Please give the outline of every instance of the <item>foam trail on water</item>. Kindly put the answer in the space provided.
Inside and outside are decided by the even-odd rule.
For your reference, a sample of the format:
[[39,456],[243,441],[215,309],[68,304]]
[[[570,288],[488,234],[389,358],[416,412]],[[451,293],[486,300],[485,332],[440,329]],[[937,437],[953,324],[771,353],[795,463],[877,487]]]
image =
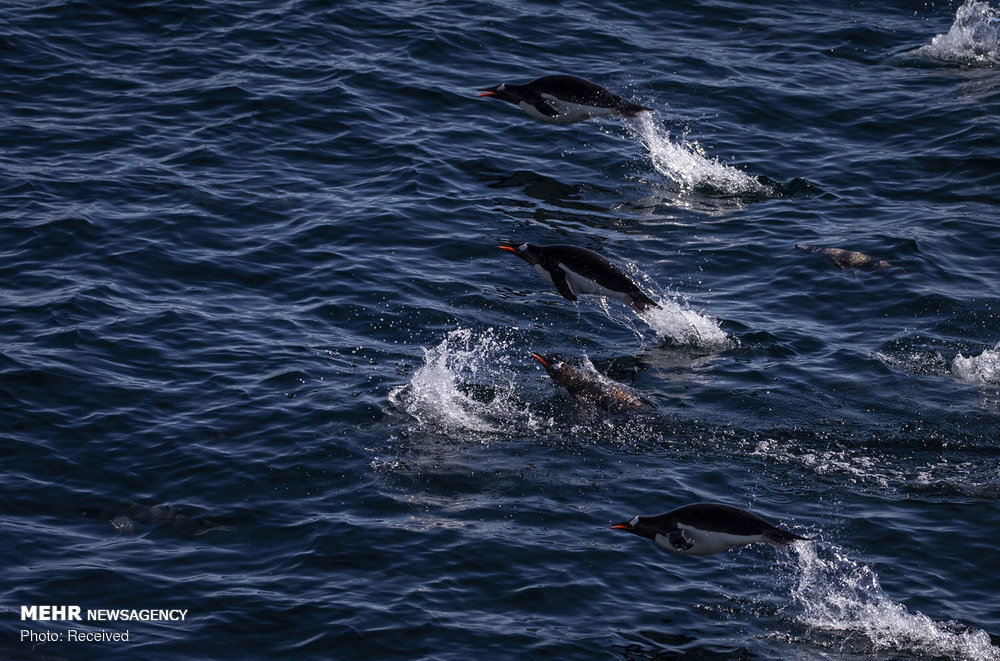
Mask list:
[[479,335],[468,329],[458,329],[448,333],[444,340],[431,349],[424,348],[424,362],[415,372],[408,383],[391,391],[387,399],[392,407],[411,416],[422,426],[441,428],[451,432],[500,432],[514,424],[522,428],[531,424],[530,412],[515,397],[514,370],[509,361],[516,348],[513,342],[500,338],[491,328]]
[[887,651],[931,657],[942,657],[975,661],[1000,661],[1000,649],[992,645],[989,635],[981,630],[973,630],[956,622],[939,623],[920,613],[912,613],[904,606],[893,601],[881,588],[877,575],[871,568],[850,560],[842,550],[834,546],[824,547],[821,558],[815,543],[798,543],[790,546],[797,556],[798,581],[792,590],[792,597],[804,610],[801,620],[807,627],[829,633],[842,633],[851,640],[863,635],[874,651]]
[[965,358],[960,352],[952,362],[950,370],[952,375],[959,380],[973,385],[986,386],[993,386],[1000,385],[1000,342],[992,350],[988,349],[978,356]]
[[766,195],[772,192],[771,188],[736,168],[723,164],[717,159],[708,158],[699,144],[685,141],[675,142],[667,129],[653,117],[653,113],[641,113],[624,125],[631,136],[647,149],[651,163],[657,172],[678,186],[684,193],[707,187],[720,194],[729,195]]
[[967,0],[957,11],[955,20],[947,33],[935,36],[930,43],[913,51],[916,55],[946,62],[975,66],[1000,66],[1000,11],[986,3],[978,0]]

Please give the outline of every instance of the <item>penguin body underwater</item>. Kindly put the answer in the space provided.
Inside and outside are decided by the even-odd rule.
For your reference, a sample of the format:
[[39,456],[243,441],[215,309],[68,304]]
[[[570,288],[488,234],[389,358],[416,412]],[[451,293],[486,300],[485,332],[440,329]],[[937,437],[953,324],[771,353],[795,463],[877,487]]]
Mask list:
[[630,390],[595,371],[573,367],[554,356],[543,356],[537,353],[531,354],[544,368],[555,384],[564,388],[580,403],[590,403],[599,408],[613,412],[641,411],[650,408],[647,404]]
[[795,248],[811,252],[818,252],[826,256],[832,262],[842,269],[853,268],[873,271],[890,268],[891,263],[860,252],[834,247],[811,246],[802,244],[796,244]]
[[533,118],[550,123],[569,124],[600,116],[613,115],[630,118],[635,117],[637,113],[651,109],[628,101],[601,86],[576,76],[566,75],[548,75],[524,84],[501,83],[495,86],[478,90],[480,97],[493,97],[516,105]]
[[542,246],[526,243],[501,242],[498,247],[513,253],[533,266],[540,275],[553,284],[563,297],[574,302],[578,300],[578,295],[589,294],[612,297],[623,301],[640,313],[651,307],[660,307],[657,303],[639,289],[632,279],[616,266],[597,253],[580,247],[565,245]]
[[117,534],[128,534],[135,531],[135,523],[141,523],[172,532],[190,536],[200,536],[213,531],[232,531],[233,527],[218,524],[208,519],[181,514],[177,507],[158,505],[148,506],[133,502],[126,506],[103,508],[83,508],[80,513],[85,517],[103,519],[111,525]]
[[763,542],[784,547],[795,541],[809,539],[777,527],[751,512],[724,504],[700,503],[682,507],[658,516],[636,516],[627,521],[612,525],[613,529],[626,531],[652,540],[658,545],[671,552],[683,555],[708,555],[755,542]]

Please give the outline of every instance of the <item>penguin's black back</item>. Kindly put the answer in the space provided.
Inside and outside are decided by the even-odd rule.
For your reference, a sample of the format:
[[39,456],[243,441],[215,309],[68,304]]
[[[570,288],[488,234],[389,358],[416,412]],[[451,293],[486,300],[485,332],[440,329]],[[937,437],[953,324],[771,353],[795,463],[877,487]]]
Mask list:
[[687,525],[691,525],[703,530],[722,532],[737,535],[753,536],[777,528],[755,514],[732,506],[722,504],[700,503],[682,507],[672,511],[663,516],[669,517],[675,525],[679,522]]
[[541,77],[523,86],[531,89],[538,94],[547,93],[561,100],[584,105],[608,108],[613,108],[633,112],[647,109],[630,102],[602,87],[585,79],[576,76],[560,74]]
[[532,246],[540,258],[540,264],[548,270],[556,269],[560,263],[579,275],[595,281],[606,289],[631,294],[642,293],[631,279],[620,269],[604,257],[590,250],[576,246],[566,245],[554,245],[550,246]]
[[541,93],[548,93],[562,100],[591,105],[599,105],[610,108],[623,99],[605,88],[577,76],[558,74],[540,77],[526,85]]

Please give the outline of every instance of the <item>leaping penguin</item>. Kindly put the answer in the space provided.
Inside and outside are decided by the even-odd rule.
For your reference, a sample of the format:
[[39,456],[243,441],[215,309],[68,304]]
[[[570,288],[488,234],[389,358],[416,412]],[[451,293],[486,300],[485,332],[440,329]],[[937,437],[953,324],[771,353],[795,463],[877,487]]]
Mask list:
[[513,253],[533,266],[540,275],[555,286],[558,292],[567,299],[574,302],[578,300],[578,295],[589,294],[612,297],[623,301],[640,313],[651,307],[660,307],[657,303],[640,290],[636,284],[620,269],[599,254],[580,247],[565,245],[542,246],[526,243],[499,242],[499,248]]
[[684,555],[707,555],[724,551],[737,546],[758,542],[764,542],[779,546],[786,546],[797,540],[807,540],[807,538],[776,527],[753,513],[723,504],[700,503],[682,507],[667,513],[655,516],[636,516],[628,521],[612,525],[613,529],[624,530],[649,539],[669,551]]
[[597,407],[613,412],[641,411],[647,409],[648,405],[630,390],[595,371],[576,368],[553,356],[546,357],[534,352],[533,357],[540,362],[555,384],[565,388],[579,403],[591,403]]
[[623,117],[634,117],[637,113],[652,110],[631,102],[590,81],[572,75],[548,75],[525,84],[502,83],[495,86],[478,90],[480,97],[490,96],[516,105],[533,118],[556,124],[567,124],[605,115],[617,115]]

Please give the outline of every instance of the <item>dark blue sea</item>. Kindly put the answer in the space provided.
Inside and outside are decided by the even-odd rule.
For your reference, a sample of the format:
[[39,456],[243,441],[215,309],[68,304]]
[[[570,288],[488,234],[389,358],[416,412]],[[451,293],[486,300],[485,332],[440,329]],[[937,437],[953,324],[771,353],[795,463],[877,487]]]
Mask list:
[[[0,12],[0,658],[16,659],[803,660],[1000,660],[1000,6],[993,0],[576,2],[287,0],[283,2],[12,0]],[[698,502],[733,504],[809,539],[784,547],[756,543],[709,556],[679,556],[610,525]],[[639,315],[614,298],[566,299],[500,241],[574,245],[596,251],[628,273],[660,305]],[[581,75],[652,111],[562,125],[545,123],[476,90],[557,73]],[[650,405],[645,413],[608,413],[557,388],[531,353],[552,354],[630,389]],[[890,265],[858,269],[797,245],[860,251]],[[26,608],[79,605],[80,619],[25,618]],[[91,617],[91,610],[140,612],[134,620]],[[153,618],[149,611],[185,611],[183,619]]]

